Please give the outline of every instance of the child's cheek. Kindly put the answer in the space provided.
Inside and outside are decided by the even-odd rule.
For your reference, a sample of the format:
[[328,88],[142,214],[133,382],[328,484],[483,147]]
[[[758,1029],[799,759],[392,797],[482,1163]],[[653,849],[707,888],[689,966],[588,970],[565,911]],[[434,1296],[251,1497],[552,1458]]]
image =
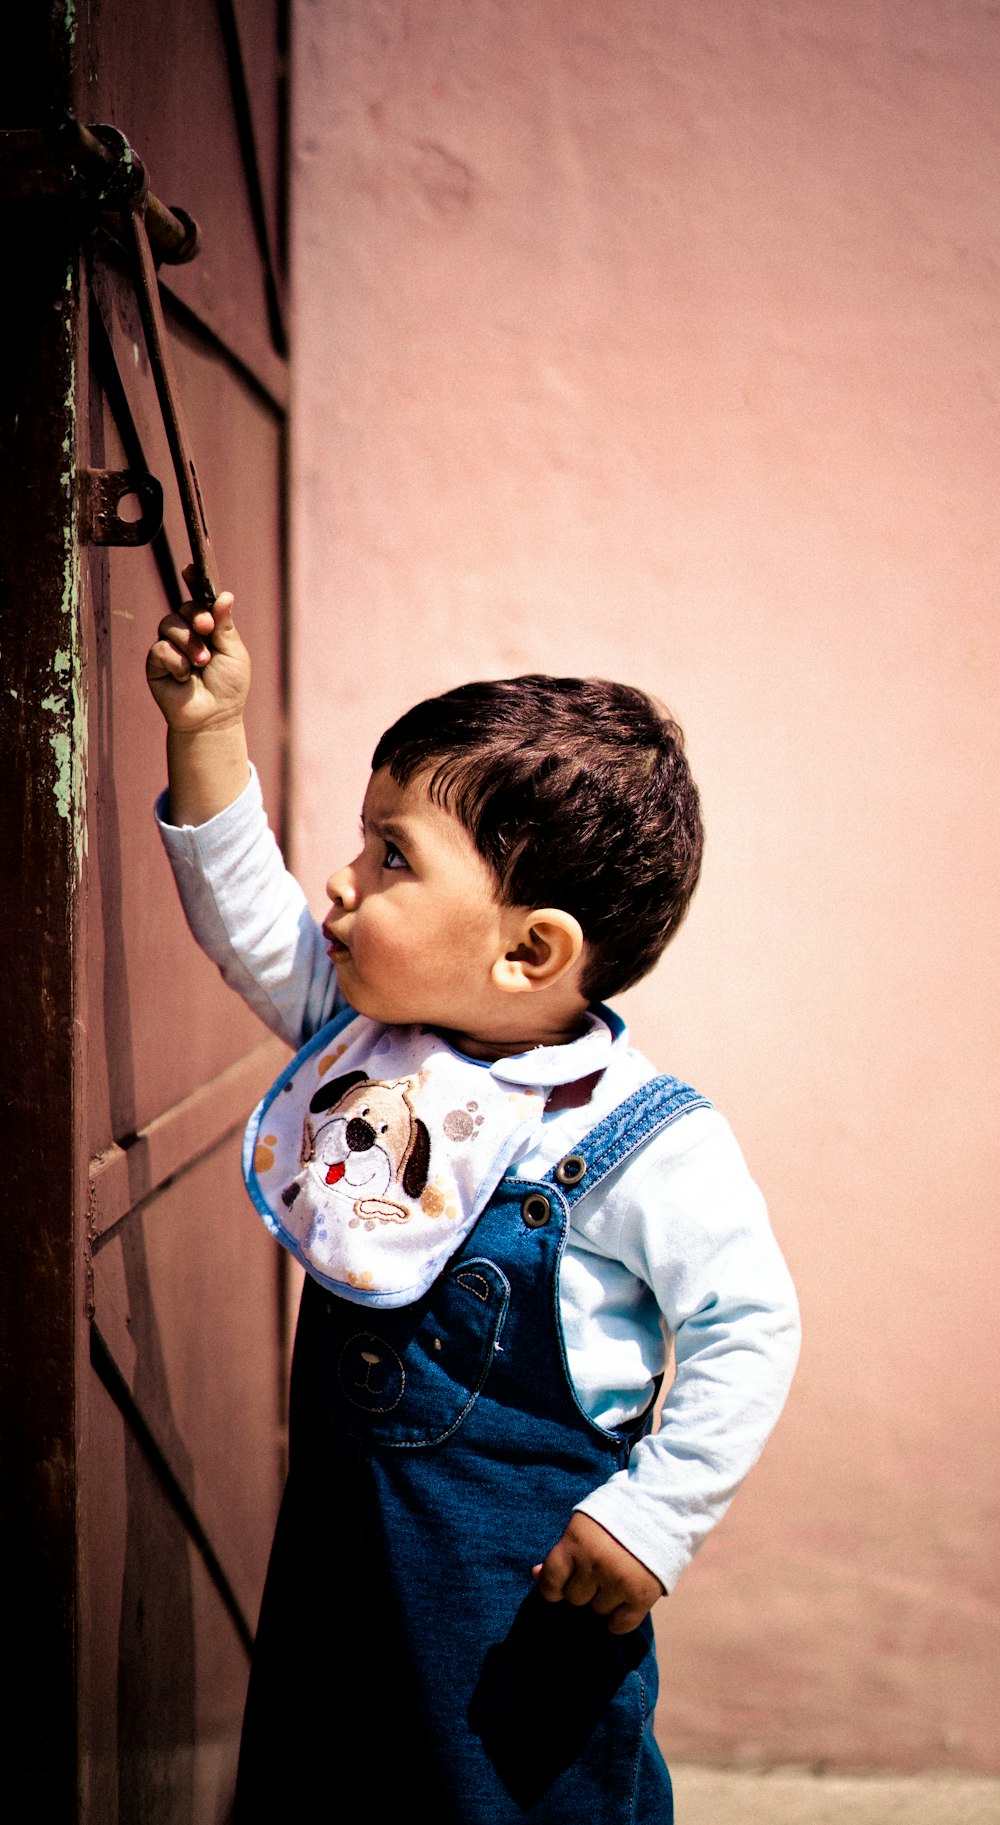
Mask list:
[[391,981],[405,964],[409,947],[402,941],[399,933],[394,928],[392,922],[383,917],[376,921],[372,921],[360,935],[360,941],[353,949],[358,968],[375,979]]

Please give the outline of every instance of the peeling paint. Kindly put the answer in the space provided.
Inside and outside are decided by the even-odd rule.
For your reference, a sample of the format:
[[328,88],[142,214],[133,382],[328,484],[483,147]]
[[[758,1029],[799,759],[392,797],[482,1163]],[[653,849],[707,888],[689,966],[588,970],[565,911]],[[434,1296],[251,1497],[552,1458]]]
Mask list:
[[[53,794],[57,815],[69,824],[76,876],[80,876],[87,851],[86,807],[85,802],[87,731],[86,698],[80,624],[80,564],[75,522],[75,475],[77,370],[75,336],[75,312],[68,307],[63,316],[68,344],[70,377],[66,397],[66,426],[62,443],[64,466],[58,479],[63,499],[63,578],[60,605],[68,643],[55,649],[51,660],[53,690],[40,701],[40,712],[51,719],[48,741],[54,764]],[[75,290],[75,262],[71,261],[66,271],[65,290],[68,305],[73,303]],[[71,4],[66,19],[71,23]]]
[[70,734],[63,730],[57,730],[50,735],[50,745],[56,760],[56,775],[54,793],[57,812],[61,818],[70,819],[73,808],[73,752]]

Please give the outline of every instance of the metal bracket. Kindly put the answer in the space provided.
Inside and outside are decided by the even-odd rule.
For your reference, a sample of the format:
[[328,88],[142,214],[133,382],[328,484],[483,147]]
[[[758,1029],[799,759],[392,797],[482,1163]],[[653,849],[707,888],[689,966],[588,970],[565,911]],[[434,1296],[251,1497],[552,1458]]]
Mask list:
[[147,228],[156,263],[183,264],[197,257],[200,250],[198,225],[187,212],[175,205],[167,206],[149,192],[145,168],[122,133],[106,123],[87,128],[69,113],[58,118],[50,128],[0,129],[0,201],[67,198],[87,205],[113,233],[115,213],[138,202],[144,206]]
[[[152,373],[176,479],[192,557],[187,580],[193,599],[206,608],[214,603],[218,589],[204,503],[170,359],[154,253],[174,264],[195,258],[199,247],[198,226],[184,210],[166,208],[149,190],[146,169],[123,134],[108,123],[95,123],[88,128],[68,114],[58,123],[53,139],[38,131],[0,133],[0,195],[58,194],[58,153],[65,155],[64,194],[79,186],[103,226],[114,223],[130,265]],[[153,478],[138,471],[87,471],[80,475],[80,537],[95,544],[138,545],[154,539],[162,522],[162,491]],[[138,494],[145,507],[139,521],[122,520],[118,503],[129,493]]]
[[[150,543],[161,529],[163,516],[163,490],[158,480],[149,473],[133,470],[82,469],[78,474],[78,513],[79,535],[83,542],[106,546],[138,546]],[[141,501],[143,510],[138,520],[124,520],[119,512],[121,500],[134,495]]]

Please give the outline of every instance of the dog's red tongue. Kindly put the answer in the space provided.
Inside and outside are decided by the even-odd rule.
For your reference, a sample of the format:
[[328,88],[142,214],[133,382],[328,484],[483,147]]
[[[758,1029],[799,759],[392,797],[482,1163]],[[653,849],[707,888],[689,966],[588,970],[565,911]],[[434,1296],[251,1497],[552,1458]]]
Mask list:
[[325,1183],[328,1185],[335,1185],[344,1176],[345,1168],[345,1162],[335,1162],[329,1166],[326,1176]]

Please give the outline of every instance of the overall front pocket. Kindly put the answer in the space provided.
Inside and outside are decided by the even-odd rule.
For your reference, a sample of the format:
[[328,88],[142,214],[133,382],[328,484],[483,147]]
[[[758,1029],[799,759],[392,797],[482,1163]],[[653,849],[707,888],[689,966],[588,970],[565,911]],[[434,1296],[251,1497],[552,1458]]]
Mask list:
[[444,1271],[425,1295],[410,1307],[373,1311],[332,1296],[308,1279],[303,1292],[293,1376],[337,1432],[373,1445],[416,1448],[437,1444],[462,1424],[486,1379],[500,1337],[511,1291],[505,1275],[489,1259],[462,1259]]

